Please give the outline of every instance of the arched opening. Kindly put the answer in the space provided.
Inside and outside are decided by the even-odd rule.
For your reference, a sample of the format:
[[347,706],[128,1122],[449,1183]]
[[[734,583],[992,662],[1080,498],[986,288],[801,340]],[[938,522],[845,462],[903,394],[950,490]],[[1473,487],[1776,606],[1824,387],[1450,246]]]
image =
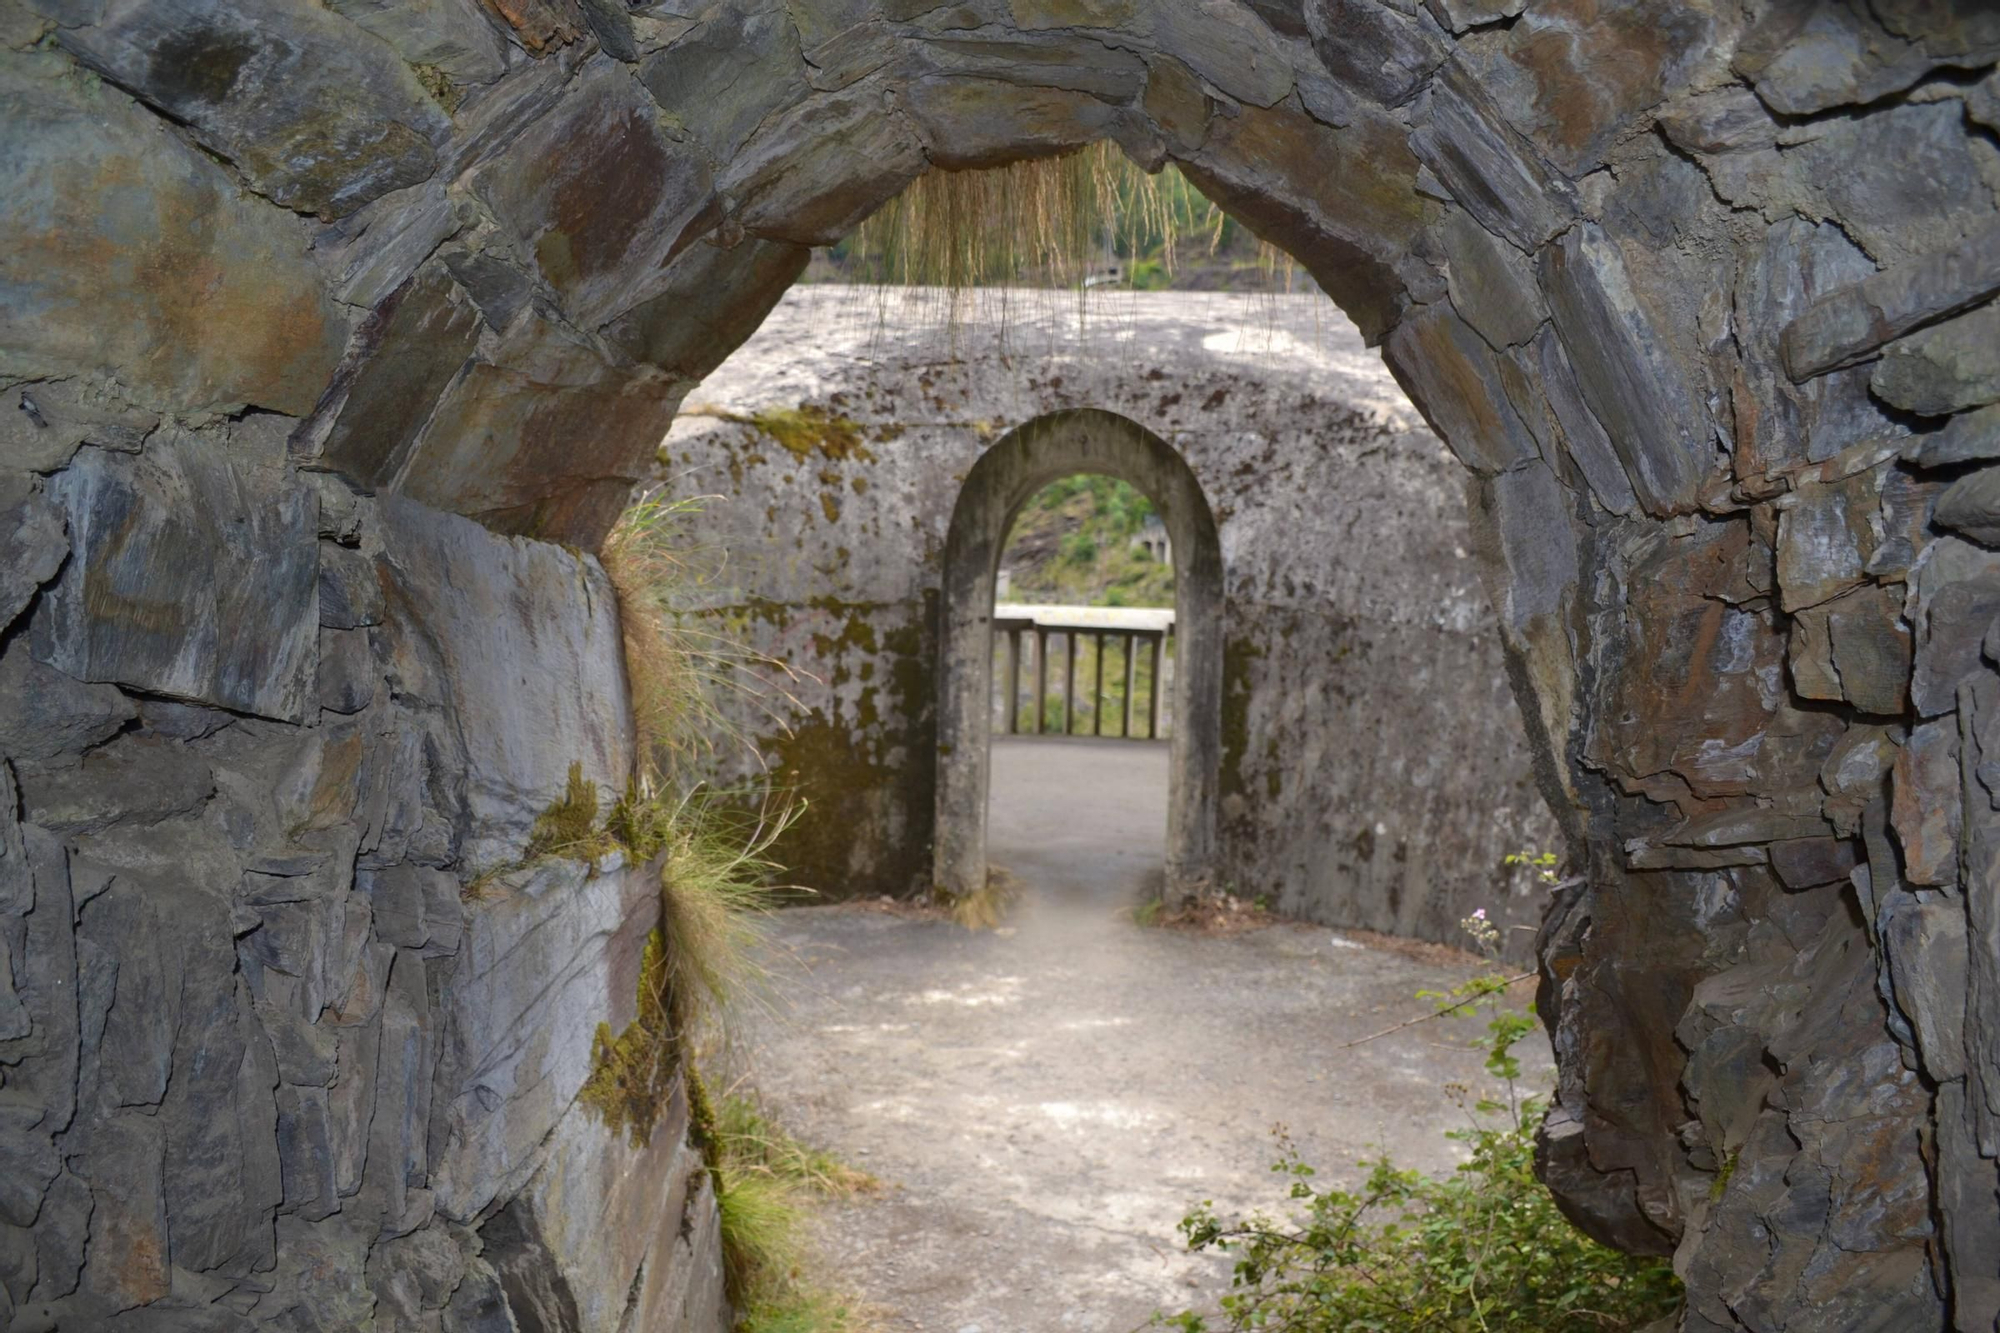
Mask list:
[[[1996,599],[1989,496],[1957,469],[1993,459],[1995,381],[1965,349],[1992,347],[1994,35],[1979,5],[1783,6],[1285,2],[711,5],[700,18],[605,4],[224,7],[193,32],[175,5],[34,2],[5,53],[10,308],[4,348],[11,542],[4,666],[29,720],[10,723],[0,839],[57,911],[3,904],[23,1002],[34,1157],[55,1179],[43,1215],[82,1235],[93,1189],[115,1177],[156,1183],[93,1257],[82,1298],[146,1305],[170,1291],[168,1265],[230,1281],[269,1267],[273,1085],[292,1118],[363,1142],[380,1103],[364,1195],[358,1147],[310,1200],[283,1200],[292,1237],[343,1198],[354,1235],[439,1212],[460,1225],[540,1168],[523,1146],[586,1141],[560,1104],[577,1071],[538,1049],[514,1083],[490,1075],[523,1029],[410,925],[413,901],[490,938],[501,914],[451,899],[502,846],[519,846],[572,765],[615,788],[625,745],[560,725],[606,627],[544,623],[603,605],[585,551],[599,541],[687,391],[759,322],[807,258],[923,172],[1045,155],[1108,137],[1146,164],[1170,161],[1322,277],[1476,478],[1476,533],[1544,780],[1580,858],[1539,946],[1565,1070],[1542,1169],[1598,1236],[1679,1255],[1704,1324],[1991,1323],[1998,958],[1986,897],[2000,835],[1984,788],[2000,695],[1979,641]],[[267,1014],[123,1033],[134,1069],[248,1070],[168,1123],[242,1128],[261,1156],[220,1212],[252,1240],[181,1204],[220,1197],[150,1115],[76,1114],[117,1157],[54,1150],[74,1107],[153,1105],[142,1077],[99,1097],[98,1025],[75,1018],[77,931],[132,982],[150,931],[71,922],[71,859],[78,907],[161,901],[189,865],[175,993],[229,995],[236,969],[300,996],[299,1030],[331,1011],[372,1033],[462,1025],[463,1069],[411,1045],[409,1097],[372,1080],[377,1046],[268,1065]],[[263,885],[270,926],[246,936],[213,888],[305,874],[310,893]],[[593,926],[527,973],[598,977],[611,970]],[[443,1170],[424,1151],[448,1133],[494,1150]],[[351,1006],[322,1004],[333,976],[359,975]],[[1866,1098],[1825,1071],[1880,1070]],[[1814,1195],[1812,1207],[1770,1202],[1780,1180]],[[149,855],[199,833],[201,854]]]
[[989,859],[1003,872],[1051,886],[1076,908],[1126,907],[1162,893],[1169,793],[1170,691],[1176,645],[1176,581],[1160,512],[1145,492],[1101,473],[1075,473],[1041,487],[1019,508],[1004,545],[994,608],[993,699],[987,823]]
[[995,595],[1000,558],[1020,507],[1051,481],[1075,472],[1096,472],[1123,480],[1152,498],[1175,554],[1176,663],[1172,674],[1165,895],[1173,901],[1211,881],[1215,862],[1221,728],[1223,560],[1214,517],[1191,469],[1171,446],[1132,420],[1098,409],[1074,409],[1037,417],[1003,436],[970,470],[953,508],[945,549],[938,681],[935,882],[952,895],[975,892],[987,882],[987,822],[991,757]]

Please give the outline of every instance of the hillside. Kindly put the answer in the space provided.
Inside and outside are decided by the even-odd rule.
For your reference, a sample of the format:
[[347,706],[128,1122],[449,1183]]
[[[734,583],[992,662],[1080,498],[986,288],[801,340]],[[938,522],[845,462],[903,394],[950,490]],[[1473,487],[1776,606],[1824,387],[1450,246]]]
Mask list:
[[1007,600],[1100,606],[1171,607],[1174,601],[1172,565],[1150,557],[1135,541],[1155,511],[1149,499],[1123,481],[1095,474],[1070,476],[1051,483],[1027,502],[1017,519],[1000,566],[1010,577]]

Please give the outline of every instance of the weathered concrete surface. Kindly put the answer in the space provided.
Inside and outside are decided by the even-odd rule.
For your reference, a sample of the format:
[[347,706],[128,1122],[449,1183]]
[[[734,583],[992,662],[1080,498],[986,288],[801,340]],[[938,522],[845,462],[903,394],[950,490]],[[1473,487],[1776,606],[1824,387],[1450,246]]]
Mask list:
[[[991,853],[1027,886],[1004,932],[971,934],[949,923],[850,906],[787,911],[774,924],[780,1006],[758,1026],[750,1052],[760,1085],[795,1129],[881,1179],[886,1190],[829,1207],[818,1230],[829,1265],[897,1330],[1069,1330],[1128,1333],[1156,1309],[1198,1301],[1227,1285],[1227,1262],[1183,1253],[1174,1226],[1201,1199],[1242,1211],[1282,1204],[1268,1129],[1283,1123],[1326,1177],[1352,1181],[1360,1158],[1385,1150],[1402,1163],[1443,1171],[1459,1158],[1444,1132],[1462,1122],[1438,1089],[1447,1080],[1485,1087],[1477,1055],[1448,1049],[1478,1024],[1432,1025],[1345,1051],[1339,1045],[1422,1011],[1414,991],[1450,985],[1467,973],[1362,946],[1319,927],[1280,926],[1224,938],[1137,927],[1123,914],[1161,874],[1167,788],[1164,747],[1115,741],[1001,738],[995,742]],[[1539,1033],[1522,1048],[1535,1087],[1551,1076]]]
[[[747,709],[739,720],[766,737],[766,759],[816,805],[787,848],[789,865],[814,889],[836,896],[910,893],[932,884],[929,837],[962,851],[967,835],[932,825],[935,810],[964,823],[948,774],[977,739],[941,735],[931,705],[946,644],[896,628],[985,616],[975,592],[953,592],[945,576],[953,515],[1023,422],[1076,408],[1108,408],[1171,444],[1215,517],[1222,561],[1219,607],[1182,614],[1221,614],[1223,682],[1184,704],[1220,717],[1220,751],[1204,759],[1219,788],[1220,838],[1208,875],[1315,920],[1451,941],[1474,905],[1489,905],[1510,927],[1535,925],[1543,898],[1531,876],[1506,876],[1504,854],[1557,841],[1533,782],[1490,608],[1473,570],[1461,475],[1352,328],[1321,300],[1208,294],[1096,294],[1080,322],[1072,298],[1050,293],[988,298],[945,328],[935,294],[796,288],[746,346],[698,388],[662,450],[660,477],[680,496],[706,495],[702,539],[730,554],[712,614],[750,646],[805,671],[791,740]],[[754,419],[804,407],[845,424],[795,456]],[[1171,509],[1174,468],[1137,478]],[[1066,471],[1093,465],[1078,438]],[[986,698],[966,672],[967,712]],[[1023,497],[990,496],[1002,515]],[[1191,818],[1200,787],[1182,787]],[[1183,561],[1199,546],[1176,537]]]

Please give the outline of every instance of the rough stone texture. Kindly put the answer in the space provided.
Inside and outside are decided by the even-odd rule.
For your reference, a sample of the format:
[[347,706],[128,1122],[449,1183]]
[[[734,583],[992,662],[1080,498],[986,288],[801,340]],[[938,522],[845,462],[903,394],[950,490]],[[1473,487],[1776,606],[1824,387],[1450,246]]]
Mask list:
[[1852,364],[1872,354],[1887,341],[2000,291],[2000,227],[1977,233],[1947,250],[1887,270],[1824,297],[1785,328],[1782,338],[1785,361],[1794,378],[1801,379]]
[[389,44],[299,0],[245,6],[201,0],[112,0],[86,25],[63,27],[61,41],[82,63],[191,129],[201,144],[236,164],[253,188],[298,211],[339,217],[392,190],[422,182],[439,166],[436,148],[449,133],[450,122]]
[[1617,246],[1592,226],[1582,223],[1542,251],[1541,282],[1586,404],[1604,425],[1623,460],[1637,496],[1648,512],[1659,514],[1691,507],[1696,489],[1704,479],[1704,416],[1695,405],[1693,386],[1649,325]]
[[32,626],[36,656],[77,679],[110,682],[287,721],[303,721],[314,691],[317,626],[317,508],[314,498],[277,467],[256,465],[241,442],[189,436],[158,441],[142,456],[88,448],[49,484],[48,493],[66,512],[73,554]]
[[[410,1079],[376,1079],[385,1044],[405,1071],[448,1011],[448,960],[375,937],[344,876],[412,863],[463,875],[466,844],[520,828],[563,775],[522,770],[504,725],[464,726],[450,670],[486,690],[540,641],[500,613],[439,621],[469,642],[434,655],[393,596],[370,626],[331,626],[323,713],[315,566],[288,526],[353,549],[416,596],[445,597],[435,559],[474,560],[469,540],[385,546],[374,493],[555,543],[599,540],[691,383],[747,335],[803,261],[931,165],[995,162],[1105,136],[1189,176],[1303,265],[1393,357],[1420,410],[1481,473],[1467,556],[1486,576],[1539,774],[1578,871],[1543,930],[1544,1004],[1562,1067],[1543,1168],[1567,1207],[1599,1236],[1678,1255],[1693,1330],[1992,1329],[2000,1109],[2000,825],[1995,553],[1931,522],[1952,466],[2000,457],[1984,245],[2000,184],[1992,7],[1893,0],[1815,4],[1426,0],[1142,0],[930,6],[908,0],[621,5],[603,0],[217,5],[171,0],[39,0],[1,14],[0,515],[34,495],[63,512],[71,555],[46,578],[48,529],[0,550],[14,623],[0,649],[0,732],[19,799],[0,802],[0,912],[16,1009],[0,1004],[7,1086],[6,1161],[29,1163],[0,1243],[0,1286],[16,1320],[151,1323],[501,1326],[514,1294],[556,1290],[564,1193],[503,1206],[493,1256],[381,1248],[381,1231],[420,1234],[434,1197]],[[1306,476],[1328,513],[1365,465],[1311,441],[1338,414],[1321,394],[1245,478]],[[1897,777],[1949,808],[1939,757],[1900,759],[1915,723],[1958,732],[1957,855],[1893,808]],[[1487,298],[1520,276],[1460,215],[1531,263],[1550,321],[1528,336]],[[495,547],[478,588],[555,573],[558,555]],[[131,1027],[118,987],[181,999],[189,1022]],[[148,791],[169,768],[214,782],[198,815]],[[582,625],[566,619],[538,703],[571,686]],[[930,622],[914,602],[884,602],[871,629],[921,642]],[[206,498],[169,524],[146,502],[195,477]],[[1962,1077],[1934,999],[1966,993]],[[1855,856],[1849,879],[1798,887],[1843,858],[1790,847],[1832,840]],[[355,633],[383,663],[378,690],[357,670]],[[1317,588],[1273,600],[1325,620]],[[832,568],[796,570],[799,588],[843,586]],[[597,614],[590,575],[560,612]],[[869,513],[841,463],[842,513]],[[911,771],[890,751],[864,789]],[[424,1274],[463,1273],[441,1306]],[[260,1141],[278,1136],[278,1202]]]
[[603,785],[622,785],[632,761],[615,607],[602,569],[573,551],[498,534],[403,498],[330,493],[288,465],[280,436],[245,424],[160,432],[137,453],[85,445],[20,509],[22,528],[57,538],[8,546],[4,570],[30,606],[0,655],[0,1251],[9,1327],[452,1330],[522,1328],[529,1290],[564,1291],[582,1329],[723,1329],[715,1208],[676,1099],[641,1150],[579,1102],[599,1022],[622,1028],[637,1012],[642,946],[659,919],[657,880],[646,866],[521,860],[529,829],[578,764]]
[[[662,450],[661,478],[686,497],[723,492],[703,507],[704,539],[733,553],[711,612],[754,651],[780,657],[810,676],[783,684],[803,708],[766,694],[794,735],[747,706],[739,720],[761,739],[762,758],[809,800],[806,817],[780,852],[802,882],[830,897],[910,892],[930,886],[939,643],[933,638],[948,525],[968,468],[1011,426],[1071,406],[1101,406],[1148,427],[1185,459],[1217,519],[1223,556],[1223,661],[1219,879],[1315,919],[1456,943],[1461,919],[1480,906],[1509,926],[1533,924],[1541,898],[1532,876],[1505,873],[1500,856],[1556,837],[1531,776],[1491,617],[1476,579],[1457,471],[1337,313],[1308,300],[1189,295],[1098,296],[1081,324],[1062,297],[1018,298],[1011,309],[977,309],[953,332],[921,298],[901,297],[883,314],[871,292],[797,288],[736,358],[698,388]],[[861,446],[845,454],[793,453],[743,419],[807,404],[850,418]],[[1320,509],[1304,497],[1338,490],[1341,503]]]
[[28,494],[0,517],[0,634],[6,631],[42,585],[53,577],[68,557],[66,525],[60,512],[38,495]]
[[1953,13],[1949,7],[1904,13],[1851,2],[1812,7],[1769,5],[1738,48],[1734,67],[1753,81],[1758,96],[1775,110],[1790,115],[1808,115],[1846,104],[1867,102],[1908,87],[1937,67],[1976,68],[2000,57],[2000,21],[1976,8]]
[[532,254],[541,277],[560,295],[573,320],[594,328],[651,294],[645,281],[687,242],[687,229],[709,205],[709,170],[701,158],[670,138],[645,90],[620,63],[603,56],[581,72],[561,107],[525,130],[505,152],[478,168],[470,186],[524,253]]
[[[388,596],[432,641],[399,647],[395,688],[406,701],[436,710],[462,738],[465,781],[455,795],[466,819],[463,857],[473,865],[493,865],[526,843],[532,823],[551,795],[549,775],[580,762],[585,777],[609,790],[621,790],[633,760],[613,593],[602,572],[551,545],[519,539],[497,540],[478,525],[392,498],[380,504]],[[538,662],[539,671],[525,675],[513,665],[524,658]]]
[[190,412],[235,410],[245,404],[298,414],[310,407],[338,356],[345,329],[305,258],[305,236],[296,221],[238,197],[228,174],[112,89],[88,86],[57,59],[10,55],[0,69],[0,107],[13,130],[0,153],[0,204],[10,242],[0,268],[8,319],[0,328],[0,375],[12,379],[92,373],[155,409]]
[[1874,393],[1893,405],[1923,415],[1945,415],[2000,400],[2000,306],[1988,306],[1888,344],[1870,380]]

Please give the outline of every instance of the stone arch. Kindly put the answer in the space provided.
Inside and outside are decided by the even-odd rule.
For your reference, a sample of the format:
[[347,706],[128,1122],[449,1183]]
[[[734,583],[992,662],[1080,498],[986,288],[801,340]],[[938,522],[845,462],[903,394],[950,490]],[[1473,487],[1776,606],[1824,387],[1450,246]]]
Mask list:
[[[1997,1314],[1995,1160],[2000,1144],[2000,950],[1989,900],[2000,835],[1988,796],[2000,685],[1979,645],[2000,593],[1989,482],[1942,470],[1995,459],[1994,242],[1997,24],[1989,6],[1888,0],[1862,7],[1668,0],[814,0],[675,3],[215,4],[191,27],[183,3],[26,1],[10,8],[0,66],[0,213],[9,549],[4,614],[13,695],[77,703],[72,732],[8,737],[25,795],[0,802],[0,840],[64,893],[63,808],[114,821],[133,789],[205,791],[205,779],[92,787],[98,773],[221,747],[157,702],[172,699],[297,725],[335,808],[365,782],[404,784],[373,799],[365,874],[409,907],[495,829],[520,834],[566,770],[491,715],[432,718],[473,767],[424,790],[424,765],[370,749],[400,728],[325,720],[443,705],[416,655],[384,667],[369,655],[381,566],[435,592],[478,550],[523,590],[557,588],[555,543],[596,544],[689,388],[742,340],[808,257],[925,170],[1026,158],[1109,137],[1144,164],[1169,161],[1309,269],[1373,339],[1475,480],[1478,538],[1550,796],[1581,854],[1540,943],[1563,1077],[1545,1137],[1544,1176],[1594,1234],[1630,1248],[1677,1249],[1699,1327],[1989,1326]],[[174,1262],[217,1273],[258,1256],[206,1216],[181,1222]],[[373,1221],[400,1218],[427,1126],[405,1122],[405,1167],[366,1193]],[[175,918],[219,959],[234,958],[227,906],[195,900]],[[208,885],[297,857],[209,846]],[[78,754],[142,708],[160,744],[117,741],[76,779]],[[52,1081],[75,1093],[76,1049],[42,1031]],[[135,1179],[156,1178],[163,1151],[127,1125]],[[274,929],[243,946],[320,977]],[[157,1263],[114,1310],[167,1291]],[[500,620],[464,616],[470,662]],[[336,858],[323,902],[360,891]],[[1824,1071],[1879,1071],[1868,1097]],[[497,1188],[518,1160],[466,1170]],[[427,992],[399,993],[406,1029]],[[29,1123],[65,1124],[72,1097]],[[39,1127],[32,1160],[61,1161]],[[72,985],[37,976],[31,1000]]]
[[1102,473],[1130,483],[1154,501],[1174,547],[1177,655],[1173,699],[1166,876],[1169,898],[1188,893],[1211,878],[1216,854],[1223,647],[1223,560],[1214,517],[1191,468],[1170,445],[1131,419],[1098,408],[1052,412],[1020,425],[991,446],[968,473],[952,513],[944,559],[937,703],[938,746],[934,878],[938,887],[956,896],[985,885],[991,718],[992,620],[997,566],[1020,506],[1051,481],[1075,473]]

